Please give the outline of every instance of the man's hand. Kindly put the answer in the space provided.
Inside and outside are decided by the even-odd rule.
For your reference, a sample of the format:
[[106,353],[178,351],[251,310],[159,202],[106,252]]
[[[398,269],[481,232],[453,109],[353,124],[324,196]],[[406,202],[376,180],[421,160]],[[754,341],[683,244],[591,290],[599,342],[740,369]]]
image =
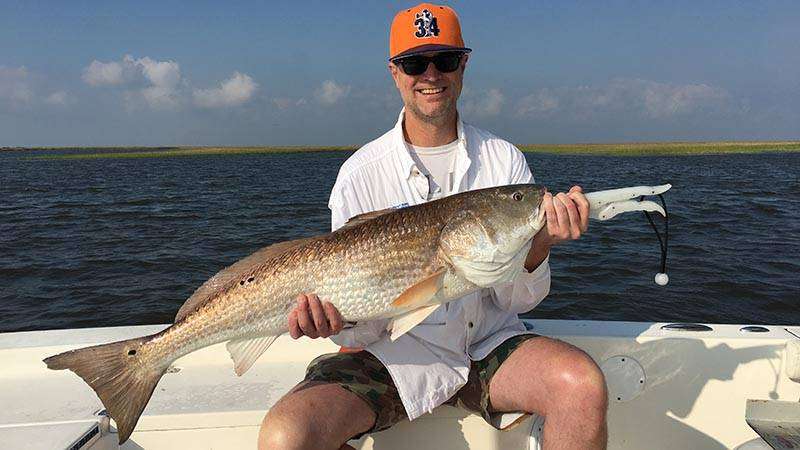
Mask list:
[[529,272],[538,267],[547,256],[552,246],[564,241],[578,239],[588,228],[589,204],[580,186],[573,186],[568,193],[559,193],[554,196],[548,192],[544,195],[541,205],[545,212],[546,218],[546,226],[535,235],[531,249],[526,259],[525,267]]
[[564,241],[578,239],[588,228],[588,222],[589,204],[585,197],[580,186],[573,186],[568,193],[559,193],[555,196],[546,192],[541,203],[545,211],[547,222],[546,227],[539,231],[535,237],[537,244],[549,247]]
[[321,302],[319,298],[316,294],[300,294],[297,298],[297,306],[288,314],[288,323],[290,335],[294,340],[304,335],[314,339],[319,337],[326,338],[332,335],[336,335],[342,330],[344,323],[343,319],[337,308],[330,302]]

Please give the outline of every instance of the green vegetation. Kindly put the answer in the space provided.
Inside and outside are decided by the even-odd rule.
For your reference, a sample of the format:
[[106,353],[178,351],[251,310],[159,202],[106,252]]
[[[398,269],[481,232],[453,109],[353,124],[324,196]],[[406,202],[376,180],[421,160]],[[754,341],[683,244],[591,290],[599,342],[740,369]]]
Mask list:
[[98,152],[96,148],[84,152],[83,149],[72,149],[81,151],[77,153],[43,155],[32,157],[32,159],[87,159],[110,158],[148,158],[194,156],[229,155],[276,153],[319,152],[355,150],[355,147],[343,146],[315,147],[287,146],[283,147],[187,147],[164,149],[144,149],[138,148],[133,151],[110,151]]
[[[525,152],[559,154],[586,155],[638,156],[657,155],[694,155],[744,153],[791,152],[800,151],[800,141],[756,141],[751,142],[673,142],[594,144],[535,144],[519,145],[520,149]],[[195,156],[286,153],[309,152],[354,151],[357,147],[351,146],[307,147],[301,146],[285,146],[265,147],[131,147],[103,148],[93,147],[77,148],[73,147],[24,149],[20,148],[6,148],[0,150],[35,151],[39,154],[30,155],[31,159],[87,159],[110,158],[147,158]],[[48,151],[73,150],[77,152],[66,154],[40,154]]]
[[764,141],[762,142],[664,142],[642,143],[596,144],[541,144],[521,145],[520,149],[525,152],[540,153],[586,155],[640,156],[657,155],[694,155],[717,154],[746,153],[795,152],[800,151],[800,141],[790,141],[774,142]]

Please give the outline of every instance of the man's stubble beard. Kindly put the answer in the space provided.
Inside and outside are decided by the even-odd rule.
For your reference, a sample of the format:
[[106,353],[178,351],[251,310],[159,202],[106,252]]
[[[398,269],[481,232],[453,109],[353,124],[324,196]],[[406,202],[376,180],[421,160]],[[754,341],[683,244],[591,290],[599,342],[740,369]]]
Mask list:
[[457,115],[456,110],[456,101],[451,101],[446,105],[440,109],[438,114],[432,115],[426,114],[413,102],[409,102],[406,107],[415,117],[421,121],[432,125],[439,126],[447,125],[452,113],[452,116]]

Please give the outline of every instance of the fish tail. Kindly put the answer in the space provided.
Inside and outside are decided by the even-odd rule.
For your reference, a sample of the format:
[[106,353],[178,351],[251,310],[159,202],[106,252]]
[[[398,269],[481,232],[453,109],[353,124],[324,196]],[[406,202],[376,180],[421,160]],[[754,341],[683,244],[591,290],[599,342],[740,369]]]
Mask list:
[[49,369],[56,370],[69,369],[81,377],[96,393],[105,407],[109,415],[116,423],[120,445],[128,439],[166,368],[156,367],[142,360],[140,349],[146,343],[151,340],[152,336],[138,338],[73,350],[46,358],[44,361]]

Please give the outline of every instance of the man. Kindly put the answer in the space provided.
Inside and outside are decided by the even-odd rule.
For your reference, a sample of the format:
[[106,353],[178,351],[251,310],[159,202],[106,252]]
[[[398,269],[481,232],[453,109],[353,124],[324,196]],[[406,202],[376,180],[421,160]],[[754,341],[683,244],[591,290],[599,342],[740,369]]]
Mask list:
[[[522,274],[511,284],[484,290],[438,308],[431,316],[394,342],[388,339],[385,320],[362,323],[343,329],[342,318],[332,304],[311,294],[298,297],[298,305],[288,316],[291,337],[331,337],[337,344],[366,350],[324,355],[311,362],[305,379],[270,409],[262,425],[258,446],[263,449],[347,449],[346,441],[366,433],[379,431],[407,418],[413,419],[445,403],[473,410],[499,429],[501,412],[535,413],[545,416],[544,448],[604,449],[606,444],[606,390],[602,372],[587,354],[567,343],[529,333],[517,315],[536,306],[549,292],[550,276],[548,257],[551,246],[578,237],[587,229],[588,203],[577,185],[567,193],[547,194],[542,202],[548,225],[535,236]],[[399,12],[391,25],[389,69],[405,106],[394,129],[358,150],[341,168],[329,202],[334,230],[355,215],[375,210],[417,204],[458,192],[498,185],[534,182],[523,155],[512,144],[460,121],[456,107],[470,50],[464,46],[456,13],[446,6],[422,4]]]

